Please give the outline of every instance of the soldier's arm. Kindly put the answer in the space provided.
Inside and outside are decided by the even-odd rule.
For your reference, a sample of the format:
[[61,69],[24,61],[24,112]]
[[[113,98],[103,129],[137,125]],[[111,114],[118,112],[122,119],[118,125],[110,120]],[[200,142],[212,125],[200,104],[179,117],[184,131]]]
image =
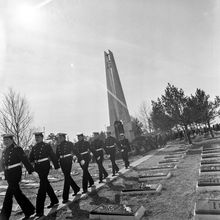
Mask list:
[[95,147],[93,142],[92,141],[90,145],[88,141],[88,145],[87,143],[88,147],[88,148],[94,155],[95,151]]
[[21,147],[18,147],[17,151],[18,157],[19,157],[21,161],[24,165],[30,175],[34,170],[34,169],[29,160],[28,159],[27,155],[25,153]]
[[32,148],[29,155],[29,160],[31,163],[34,162],[33,148]]
[[78,150],[78,145],[77,144],[73,144],[72,148],[73,146],[73,151],[72,149],[74,156],[75,154],[79,162],[81,158],[80,159],[80,154]]
[[52,148],[48,143],[47,146],[46,146],[48,150],[48,154],[53,164],[55,169],[61,168],[60,167],[58,161],[58,160],[55,153],[54,153]]

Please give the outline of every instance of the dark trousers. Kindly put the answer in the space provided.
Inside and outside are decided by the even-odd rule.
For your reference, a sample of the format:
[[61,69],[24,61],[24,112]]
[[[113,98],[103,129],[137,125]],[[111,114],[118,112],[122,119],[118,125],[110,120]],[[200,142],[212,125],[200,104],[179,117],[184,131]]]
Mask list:
[[112,172],[114,176],[115,174],[115,173],[119,171],[119,169],[115,162],[115,152],[111,152],[113,153],[110,153],[110,158],[112,165]]
[[103,165],[103,155],[103,154],[96,157],[96,161],[98,165],[99,173],[99,180],[102,181],[102,179],[107,177],[108,175],[108,174]]
[[82,181],[83,191],[86,192],[88,187],[88,183],[91,185],[95,184],[94,183],[94,181],[90,174],[88,170],[89,162],[88,160],[85,160],[85,164],[83,165],[81,165],[81,166],[83,170],[83,176]]
[[80,190],[80,188],[75,182],[72,178],[70,174],[71,174],[72,162],[72,157],[71,160],[65,158],[60,160],[62,161],[60,162],[62,171],[63,171],[64,177],[64,181],[63,196],[63,200],[68,200],[69,196],[69,194],[70,186],[71,186],[75,193]]
[[50,165],[45,164],[45,166],[37,168],[36,169],[37,173],[38,173],[40,180],[40,184],[37,196],[36,203],[36,213],[39,214],[44,214],[44,205],[46,197],[46,195],[47,193],[50,198],[52,204],[53,203],[54,204],[60,202],[55,194],[53,189],[50,184],[48,180],[49,168]]
[[24,214],[28,216],[34,213],[35,208],[25,195],[22,192],[19,185],[19,182],[15,181],[13,182],[8,182],[8,186],[4,200],[3,205],[1,212],[0,217],[1,220],[8,220],[11,214],[13,202],[13,195],[21,208]]
[[127,151],[123,151],[125,152],[122,152],[122,158],[125,164],[125,167],[128,168],[129,164],[128,156],[128,152]]

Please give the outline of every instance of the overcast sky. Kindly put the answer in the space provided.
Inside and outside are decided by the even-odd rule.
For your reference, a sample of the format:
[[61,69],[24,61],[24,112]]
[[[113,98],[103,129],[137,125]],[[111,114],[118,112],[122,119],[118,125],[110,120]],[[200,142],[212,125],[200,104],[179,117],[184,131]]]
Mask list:
[[[216,0],[52,0],[0,0],[0,94],[6,92],[9,87],[25,95],[28,100],[34,116],[33,126],[41,128],[46,127],[46,133],[55,132],[67,132],[72,139],[79,131],[89,135],[94,131],[104,130],[109,123],[104,57],[104,51],[110,49],[114,55],[124,92],[130,114],[137,116],[141,103],[145,101],[149,103],[161,96],[168,82],[184,90],[187,96],[194,93],[197,88],[201,88],[213,97],[220,94],[220,1]],[[24,10],[19,14],[26,2],[38,8],[32,13],[28,13]]]

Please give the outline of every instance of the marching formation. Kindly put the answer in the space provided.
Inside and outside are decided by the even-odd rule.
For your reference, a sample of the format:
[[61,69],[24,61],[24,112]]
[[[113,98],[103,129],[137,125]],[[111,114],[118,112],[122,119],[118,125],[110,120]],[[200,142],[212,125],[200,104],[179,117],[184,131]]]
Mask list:
[[[103,165],[104,153],[108,154],[112,164],[112,173],[113,177],[119,170],[119,169],[116,163],[116,153],[118,149],[121,154],[125,165],[125,169],[129,167],[129,162],[128,153],[131,149],[129,143],[124,134],[120,134],[120,139],[119,141],[111,135],[111,132],[107,132],[107,138],[103,142],[99,137],[99,132],[94,132],[94,140],[90,143],[84,139],[84,134],[77,134],[78,141],[74,144],[71,142],[66,140],[66,133],[60,133],[56,134],[57,142],[56,152],[54,152],[51,146],[43,141],[44,137],[42,132],[34,132],[36,143],[32,148],[28,156],[26,155],[21,147],[17,146],[15,142],[12,134],[6,134],[2,135],[5,148],[2,154],[1,163],[8,186],[0,215],[0,220],[8,220],[11,214],[14,196],[17,202],[20,206],[25,216],[24,216],[23,220],[27,219],[34,214],[36,220],[44,215],[44,207],[47,194],[50,199],[50,204],[46,208],[50,208],[59,204],[59,201],[48,179],[49,172],[51,167],[51,162],[56,170],[62,170],[64,177],[63,193],[62,195],[63,203],[67,203],[69,200],[69,194],[70,186],[74,192],[73,197],[80,191],[80,186],[78,186],[71,176],[72,162],[77,160],[83,172],[82,177],[82,193],[87,193],[89,187],[94,186],[94,181],[88,169],[92,156],[98,165],[99,181],[100,184],[109,175]],[[19,185],[22,175],[22,163],[27,170],[29,174],[32,174],[39,179],[39,187],[36,200],[36,204],[35,207],[22,192]]]

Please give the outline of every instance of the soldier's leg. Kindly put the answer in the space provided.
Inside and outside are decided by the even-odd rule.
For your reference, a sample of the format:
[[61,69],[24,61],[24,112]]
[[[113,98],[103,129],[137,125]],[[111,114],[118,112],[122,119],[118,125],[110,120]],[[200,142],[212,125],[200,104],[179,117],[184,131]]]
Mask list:
[[115,152],[114,152],[110,155],[110,159],[112,163],[112,172],[114,176],[116,171],[116,174],[119,170],[118,166],[116,165],[115,158]]
[[[65,172],[66,178],[66,180],[68,184],[68,187],[72,186],[71,187],[73,190],[75,195],[76,194],[80,191],[80,188],[75,182],[72,178],[71,176],[72,162],[72,161],[68,163],[67,163],[65,168],[66,174]],[[68,189],[68,195],[69,193],[69,187]]]
[[92,186],[94,183],[94,181],[90,174],[88,170],[89,162],[90,161],[86,161],[85,166],[86,170],[85,168],[85,174],[87,178],[88,183],[89,181],[89,186]]
[[69,196],[69,192],[70,186],[68,174],[66,171],[64,174],[64,180],[63,195],[62,193],[63,200],[68,200]]
[[13,193],[17,202],[21,208],[23,212],[26,215],[24,216],[29,216],[33,214],[34,214],[35,210],[35,208],[31,202],[29,200],[22,192],[19,186],[19,184],[16,184],[13,188]]
[[69,176],[70,180],[70,184],[74,192],[74,194],[77,194],[80,190],[80,188],[76,183],[71,176],[70,174]]
[[48,178],[44,175],[40,175],[39,173],[40,180],[40,184],[37,195],[36,202],[36,214],[39,215],[39,216],[44,214],[44,205],[46,197],[46,188],[47,190],[46,182],[46,178]]
[[125,166],[126,168],[126,156],[124,151],[122,154],[122,158]]
[[83,192],[87,192],[88,186],[88,182],[87,171],[85,167],[83,166],[82,165],[83,173],[82,184]]
[[103,165],[103,159],[104,159],[103,155],[101,155],[100,160],[100,165],[101,171],[103,176],[104,174],[104,178],[105,178],[109,175],[108,174]]
[[97,162],[99,174],[99,182],[102,182],[103,176],[103,174],[100,160],[95,161]]
[[126,152],[125,155],[125,167],[128,168],[129,164],[128,156],[128,152]]
[[59,201],[50,183],[48,180],[47,176],[46,178],[46,191],[49,197],[50,197],[51,203],[51,204],[55,204],[59,203]]
[[13,191],[11,186],[9,185],[7,189],[6,194],[4,199],[2,208],[0,217],[1,217],[0,219],[4,220],[8,220],[11,214],[12,207],[13,201]]

